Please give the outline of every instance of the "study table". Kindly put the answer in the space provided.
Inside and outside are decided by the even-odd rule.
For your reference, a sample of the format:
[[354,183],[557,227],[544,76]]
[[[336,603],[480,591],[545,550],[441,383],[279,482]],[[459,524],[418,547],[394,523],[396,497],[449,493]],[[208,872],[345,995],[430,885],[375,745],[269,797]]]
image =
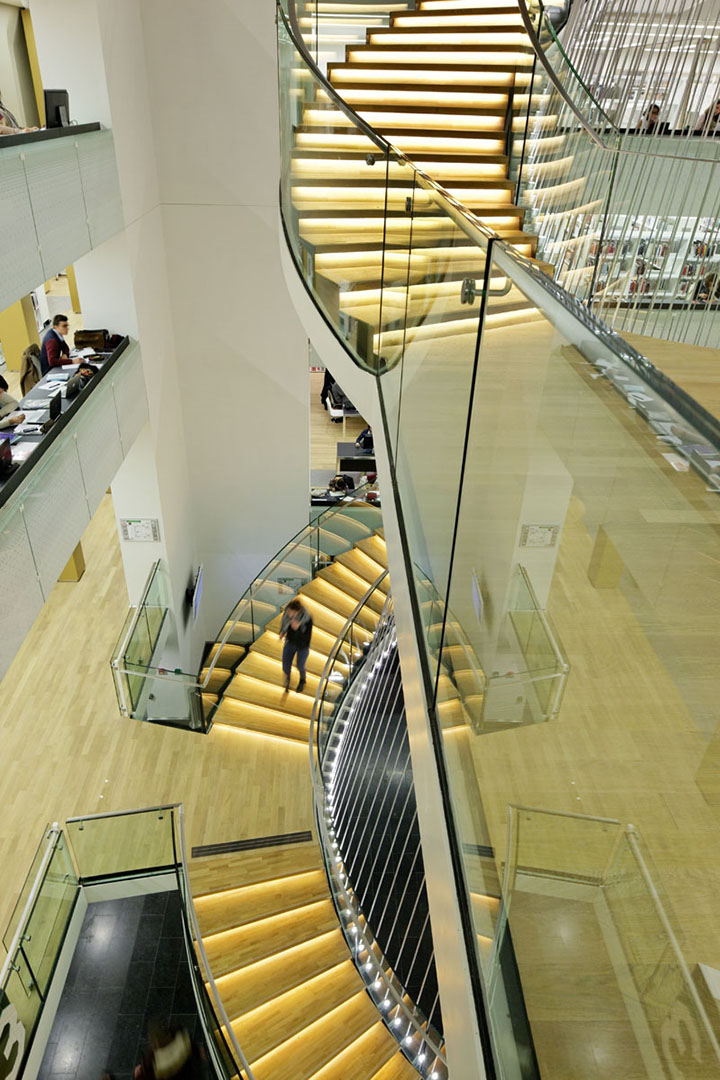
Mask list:
[[345,473],[360,472],[364,473],[376,471],[376,464],[373,450],[365,451],[356,447],[355,442],[345,442],[339,441],[337,445],[338,473]]
[[12,471],[7,475],[0,475],[0,506],[1,508],[29,476],[33,468],[40,463],[52,444],[78,413],[88,399],[119,360],[129,343],[129,338],[125,336],[113,351],[96,354],[97,358],[87,361],[100,370],[79,393],[69,401],[64,396],[63,383],[58,383],[52,378],[61,372],[75,372],[79,357],[71,358],[68,365],[51,369],[19,403],[20,411],[27,412],[34,401],[45,399],[58,392],[62,393],[60,415],[47,432],[35,434],[19,434],[12,428],[1,431],[0,436],[10,442],[13,465]]

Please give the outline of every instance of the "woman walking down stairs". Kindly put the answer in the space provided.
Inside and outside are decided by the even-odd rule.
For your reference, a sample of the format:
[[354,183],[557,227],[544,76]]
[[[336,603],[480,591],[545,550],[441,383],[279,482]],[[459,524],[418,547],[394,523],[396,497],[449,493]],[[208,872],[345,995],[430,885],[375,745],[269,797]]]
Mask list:
[[[360,600],[387,567],[385,544],[381,531],[357,521],[356,528],[361,538],[352,546],[335,554],[331,563],[300,588],[297,596],[314,621],[303,692],[285,692],[282,664],[281,613],[274,616],[247,650],[238,645],[224,644],[211,688],[223,693],[206,694],[206,707],[213,710],[213,723],[242,728],[307,744],[313,702],[327,658],[346,621]],[[356,636],[357,649],[369,642],[377,624],[389,583],[386,577],[377,593],[361,616]],[[322,541],[327,549],[331,547],[332,517],[326,528],[327,535]],[[293,594],[289,589],[285,600],[291,601]],[[208,658],[208,664],[216,653],[213,649]]]

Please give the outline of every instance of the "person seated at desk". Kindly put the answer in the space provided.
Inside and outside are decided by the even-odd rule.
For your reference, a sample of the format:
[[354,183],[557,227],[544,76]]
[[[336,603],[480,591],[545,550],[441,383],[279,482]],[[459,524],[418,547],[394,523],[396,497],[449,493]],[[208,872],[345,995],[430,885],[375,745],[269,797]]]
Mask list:
[[12,135],[39,130],[37,127],[22,127],[15,117],[3,103],[0,94],[0,135]]
[[374,442],[371,425],[369,426],[361,432],[355,442],[355,447],[371,453],[374,448]]
[[66,315],[60,314],[54,316],[52,326],[44,336],[40,352],[40,365],[43,376],[53,367],[61,366],[69,361],[70,348],[64,338],[69,332],[69,323]]
[[0,376],[0,430],[11,428],[21,423],[25,418],[24,414],[19,410],[19,404],[16,399],[9,394],[8,389],[8,384],[4,377]]
[[67,401],[76,396],[92,379],[98,372],[98,368],[91,364],[87,363],[81,363],[76,373],[67,380],[65,393]]

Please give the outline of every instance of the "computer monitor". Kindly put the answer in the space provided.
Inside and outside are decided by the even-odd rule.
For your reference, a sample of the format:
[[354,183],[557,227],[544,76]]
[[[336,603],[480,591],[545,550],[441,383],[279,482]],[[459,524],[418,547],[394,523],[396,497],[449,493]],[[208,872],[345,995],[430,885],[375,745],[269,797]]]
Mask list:
[[44,90],[44,96],[46,127],[51,128],[67,127],[70,123],[69,114],[69,95],[67,90]]
[[56,420],[60,414],[61,410],[61,393],[58,392],[50,397],[49,412],[49,420],[52,422]]

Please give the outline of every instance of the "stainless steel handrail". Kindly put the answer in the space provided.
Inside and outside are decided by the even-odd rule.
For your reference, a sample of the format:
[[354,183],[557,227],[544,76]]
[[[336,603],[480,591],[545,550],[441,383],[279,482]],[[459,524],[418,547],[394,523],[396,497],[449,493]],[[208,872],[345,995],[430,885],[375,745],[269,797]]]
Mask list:
[[57,822],[51,825],[46,838],[47,846],[32,885],[15,933],[11,943],[7,948],[7,955],[0,971],[0,989],[4,986],[6,980],[9,976],[16,955],[21,943],[27,923],[32,913],[41,888],[45,879],[45,875],[62,833]]
[[[231,621],[226,618],[225,623],[230,623],[216,647],[215,654],[203,678],[194,677],[186,672],[168,671],[148,665],[144,665],[144,671],[130,670],[121,666],[115,658],[111,661],[113,668],[123,674],[142,677],[150,677],[173,682],[201,692],[205,690],[218,663],[222,651],[245,611],[241,612]],[[251,591],[274,563],[283,562],[289,558],[315,530],[322,528],[320,523],[347,509],[347,504],[340,503],[335,506],[329,507],[310,523],[301,529],[265,564],[233,607],[231,614],[238,611],[242,605],[252,602]],[[139,611],[147,596],[158,561],[152,569],[141,600],[136,611],[139,617]],[[130,637],[131,630],[127,631],[122,649],[117,655],[123,655]],[[362,492],[370,488],[371,484],[364,484],[357,488],[351,495]],[[131,629],[137,625],[137,617],[133,618]],[[372,505],[368,503],[367,508],[373,509]]]
[[186,909],[190,917],[192,934],[195,940],[196,951],[199,958],[206,984],[209,988],[217,1015],[235,1053],[237,1062],[241,1067],[249,1080],[254,1080],[254,1075],[238,1042],[219,993],[208,960],[199,926],[195,909],[189,875],[185,837],[183,804],[178,804],[178,829],[180,848],[180,863],[188,902]]
[[[335,885],[348,911],[356,909],[357,905],[337,872],[331,837],[324,816],[326,811],[325,792],[319,763],[320,755],[318,724],[325,690],[339,652],[360,611],[365,607],[369,599],[387,577],[389,571],[385,570],[373,583],[358,602],[342,628],[325,664],[314,700],[310,721],[309,750],[310,770],[319,836],[326,856],[326,864],[332,872]],[[399,989],[387,975],[387,971],[392,969],[390,964],[386,961],[377,941],[369,937],[366,928],[355,918],[353,932],[357,930],[356,939],[362,942],[362,951],[366,952],[373,967],[374,980],[380,980],[386,997],[392,999],[394,1005],[403,1015],[407,1024],[432,1052],[436,1059],[446,1064],[445,1051],[424,1025],[427,1021],[416,1007],[417,1015],[409,1008],[405,999],[407,993],[404,988]]]
[[[172,803],[121,811],[113,811],[89,815],[84,815],[66,819],[66,825],[111,818],[127,817],[140,814],[175,810],[177,814],[177,825],[176,836],[179,859],[185,890],[186,903],[184,909],[189,920],[191,932],[202,971],[203,981],[210,991],[217,1017],[230,1042],[237,1057],[237,1062],[245,1072],[249,1080],[255,1079],[235,1035],[215,983],[204,946],[193,901],[192,889],[190,884],[184,826],[184,808],[182,803]],[[207,1032],[208,1036],[212,1038],[212,1032]]]

